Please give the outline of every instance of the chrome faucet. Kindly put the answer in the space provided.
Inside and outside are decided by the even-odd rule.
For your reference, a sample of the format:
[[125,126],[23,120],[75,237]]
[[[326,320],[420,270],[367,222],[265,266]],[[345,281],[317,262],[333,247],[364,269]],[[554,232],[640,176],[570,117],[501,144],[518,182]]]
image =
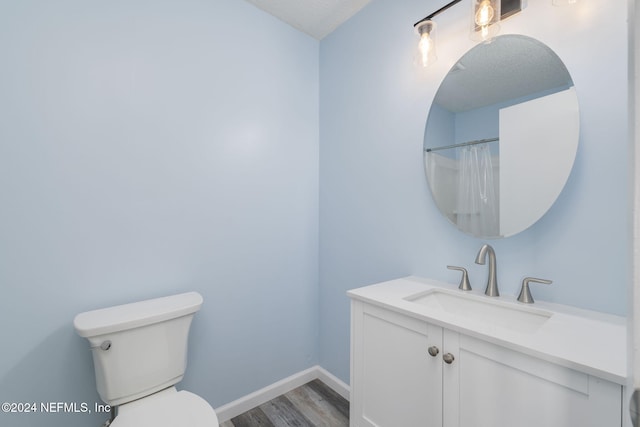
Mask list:
[[484,244],[479,251],[474,263],[483,265],[485,264],[487,253],[489,258],[489,267],[487,285],[485,292],[485,295],[493,297],[499,296],[499,293],[497,281],[497,275],[496,258],[494,250],[490,245]]

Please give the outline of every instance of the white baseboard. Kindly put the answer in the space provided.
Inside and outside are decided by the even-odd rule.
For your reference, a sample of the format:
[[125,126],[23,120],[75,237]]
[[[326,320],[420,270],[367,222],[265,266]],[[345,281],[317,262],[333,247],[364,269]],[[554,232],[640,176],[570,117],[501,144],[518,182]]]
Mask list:
[[348,385],[325,369],[317,365],[311,369],[316,369],[317,376],[316,379],[318,379],[324,383],[348,401],[350,401],[350,386]]
[[290,391],[313,380],[318,379],[334,390],[344,398],[349,400],[350,389],[348,385],[320,366],[316,365],[308,369],[295,374],[247,395],[215,409],[219,422],[222,423],[231,419],[272,399]]

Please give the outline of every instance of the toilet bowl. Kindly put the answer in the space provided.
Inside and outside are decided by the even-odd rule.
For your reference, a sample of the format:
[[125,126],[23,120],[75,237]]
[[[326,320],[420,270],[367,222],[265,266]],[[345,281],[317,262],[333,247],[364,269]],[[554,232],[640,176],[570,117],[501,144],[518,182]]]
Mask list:
[[184,390],[179,391],[173,386],[181,381],[186,370],[188,335],[192,319],[203,303],[202,296],[196,292],[187,293],[95,310],[79,314],[74,318],[74,327],[79,335],[88,339],[93,357],[97,389],[101,399],[112,407],[116,407],[116,414],[111,427],[214,427],[219,425],[215,411],[203,398]]

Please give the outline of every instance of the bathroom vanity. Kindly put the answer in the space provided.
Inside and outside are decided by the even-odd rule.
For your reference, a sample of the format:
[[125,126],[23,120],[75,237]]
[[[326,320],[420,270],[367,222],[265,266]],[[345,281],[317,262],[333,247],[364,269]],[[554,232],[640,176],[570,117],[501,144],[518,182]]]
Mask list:
[[351,426],[366,427],[428,426],[459,427],[613,427],[622,425],[623,389],[626,379],[626,324],[624,318],[545,302],[523,305],[510,296],[488,297],[477,291],[464,292],[447,283],[414,277],[408,277],[348,291],[351,301]]

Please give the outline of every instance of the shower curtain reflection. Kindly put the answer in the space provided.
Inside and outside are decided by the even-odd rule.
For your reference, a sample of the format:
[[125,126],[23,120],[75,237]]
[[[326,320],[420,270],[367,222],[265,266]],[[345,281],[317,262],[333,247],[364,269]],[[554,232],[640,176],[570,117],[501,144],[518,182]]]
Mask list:
[[496,186],[490,150],[487,144],[475,145],[457,148],[458,162],[459,166],[457,199],[456,206],[456,223],[461,230],[478,237],[499,236],[498,198],[496,192]]

